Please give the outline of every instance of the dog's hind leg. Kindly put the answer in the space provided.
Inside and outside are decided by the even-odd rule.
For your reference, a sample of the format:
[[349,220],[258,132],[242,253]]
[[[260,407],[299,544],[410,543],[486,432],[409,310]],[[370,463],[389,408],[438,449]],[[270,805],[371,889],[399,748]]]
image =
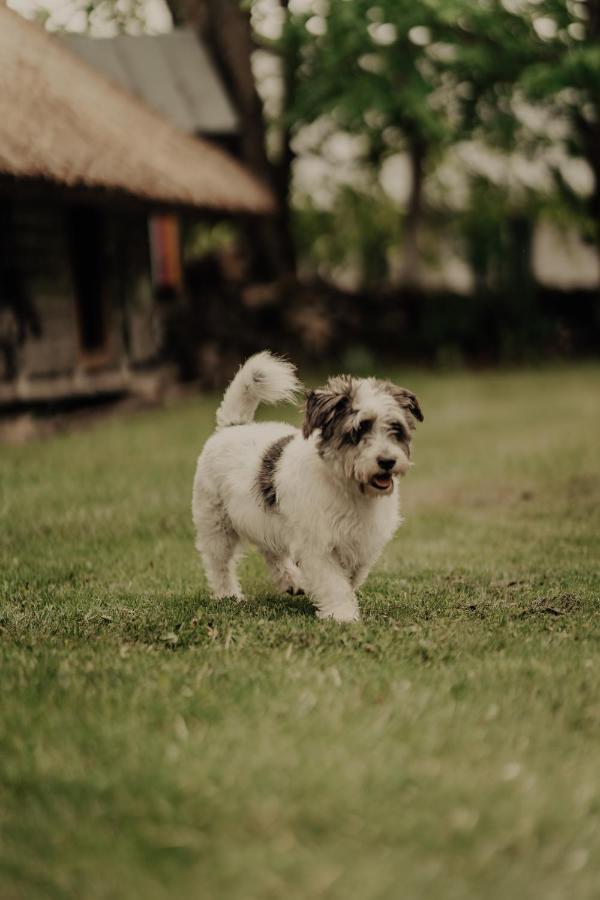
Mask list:
[[218,599],[228,597],[241,601],[245,599],[236,573],[236,566],[241,550],[241,542],[227,514],[220,503],[206,493],[201,493],[195,497],[194,508],[194,520],[196,528],[196,547],[201,555],[207,580],[213,596]]
[[301,575],[299,567],[288,557],[282,556],[267,550],[263,550],[263,555],[272,577],[274,583],[279,590],[295,595],[305,594],[301,584]]

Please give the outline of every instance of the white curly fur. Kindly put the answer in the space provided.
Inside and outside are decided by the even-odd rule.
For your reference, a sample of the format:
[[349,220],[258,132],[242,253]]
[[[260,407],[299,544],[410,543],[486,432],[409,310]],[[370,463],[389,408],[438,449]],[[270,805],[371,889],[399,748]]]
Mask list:
[[[398,480],[410,467],[410,434],[415,422],[408,409],[390,391],[394,386],[372,379],[346,379],[347,400],[334,393],[342,379],[333,379],[325,388],[309,395],[304,433],[284,422],[252,423],[258,403],[290,400],[300,387],[292,365],[265,351],[250,358],[229,385],[217,414],[217,430],[207,441],[198,460],[193,490],[192,512],[197,534],[196,545],[202,557],[209,585],[215,597],[244,598],[235,570],[243,542],[251,542],[262,552],[278,588],[294,593],[305,590],[314,602],[319,618],[330,617],[340,622],[358,620],[359,610],[355,593],[400,523]],[[319,410],[310,417],[310,396],[319,400],[330,398],[328,424]],[[264,463],[276,441],[290,435],[271,470]],[[261,490],[261,474],[271,481],[276,501],[270,506]],[[369,432],[357,439],[362,421],[369,424]],[[422,418],[415,396],[405,391],[415,402],[418,418]],[[381,460],[392,466],[384,472]]]
[[257,407],[261,402],[269,404],[293,400],[301,387],[292,364],[271,354],[266,350],[249,358],[240,369],[228,387],[216,415],[218,429],[228,426],[252,423]]

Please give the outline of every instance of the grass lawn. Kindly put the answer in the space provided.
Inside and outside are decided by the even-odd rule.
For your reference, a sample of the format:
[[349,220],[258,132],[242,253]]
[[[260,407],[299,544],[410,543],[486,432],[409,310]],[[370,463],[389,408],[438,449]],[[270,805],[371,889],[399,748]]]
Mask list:
[[209,600],[193,545],[189,498],[196,455],[212,424],[217,398],[191,399],[164,411],[99,421],[93,428],[20,447],[0,447],[0,898],[47,898],[244,898],[437,898],[581,900],[600,897],[600,367],[583,365],[535,371],[448,375],[404,372],[395,376],[417,392],[426,416],[414,442],[415,467],[403,484],[406,522],[362,591],[363,623],[351,627],[317,622],[306,599],[275,596],[259,557],[249,552],[241,576],[249,601],[243,606]]

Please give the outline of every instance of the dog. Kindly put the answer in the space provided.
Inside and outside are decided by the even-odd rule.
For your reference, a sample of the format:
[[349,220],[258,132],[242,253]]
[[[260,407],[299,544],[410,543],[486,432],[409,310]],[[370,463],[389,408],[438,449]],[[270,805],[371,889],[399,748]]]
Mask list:
[[302,388],[292,364],[264,350],[248,359],[229,384],[216,415],[216,432],[208,439],[198,459],[193,488],[192,510],[197,545],[213,597],[245,599],[235,570],[243,542],[253,543],[262,553],[278,590],[309,594],[319,617],[347,623],[360,619],[356,593],[400,523],[398,479],[411,467],[411,438],[417,422],[424,420],[416,395],[385,380],[342,375],[330,378],[324,387],[306,392],[302,429],[283,422],[253,422],[258,403],[293,402]]

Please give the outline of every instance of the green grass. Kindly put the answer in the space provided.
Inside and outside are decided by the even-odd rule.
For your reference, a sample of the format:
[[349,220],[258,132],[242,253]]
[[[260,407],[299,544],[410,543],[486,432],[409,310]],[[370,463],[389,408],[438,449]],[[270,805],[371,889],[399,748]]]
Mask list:
[[211,428],[216,398],[190,400],[167,410],[100,422],[92,429],[0,451],[0,898],[200,898],[518,898],[585,900],[600,895],[600,368],[590,365],[528,372],[442,375],[401,372],[397,377],[417,391],[426,415],[414,443],[415,467],[404,483],[406,521],[362,592],[363,623],[352,627],[316,622],[306,599],[275,596],[259,558],[251,551],[242,566],[247,605],[209,601],[193,545],[189,506],[195,456]]

